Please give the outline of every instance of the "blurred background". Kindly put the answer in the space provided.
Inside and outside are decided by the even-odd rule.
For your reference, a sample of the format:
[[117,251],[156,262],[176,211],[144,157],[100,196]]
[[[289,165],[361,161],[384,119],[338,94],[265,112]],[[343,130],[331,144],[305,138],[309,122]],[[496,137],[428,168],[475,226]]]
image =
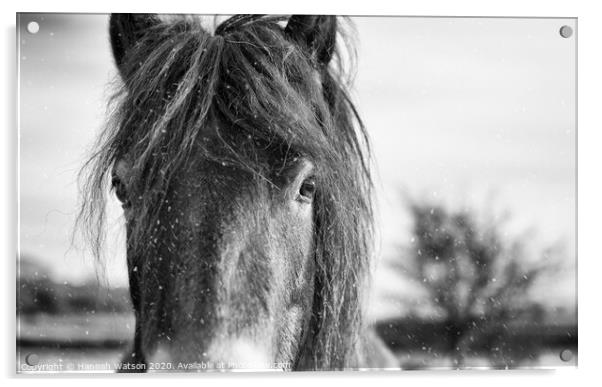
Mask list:
[[[576,19],[354,17],[358,59],[353,95],[371,135],[375,161],[378,241],[371,296],[368,302],[369,318],[405,369],[492,367],[496,368],[553,367],[577,364],[576,221]],[[106,262],[95,262],[78,240],[72,240],[78,200],[77,174],[103,124],[116,73],[110,55],[107,15],[75,14],[22,14],[18,15],[20,153],[19,158],[19,250],[17,279],[17,365],[36,363],[100,363],[118,361],[133,336],[133,319],[129,303],[120,205],[111,202]],[[566,39],[559,34],[561,26],[570,26],[575,33]],[[40,26],[35,34],[28,32],[27,25],[34,20]]]

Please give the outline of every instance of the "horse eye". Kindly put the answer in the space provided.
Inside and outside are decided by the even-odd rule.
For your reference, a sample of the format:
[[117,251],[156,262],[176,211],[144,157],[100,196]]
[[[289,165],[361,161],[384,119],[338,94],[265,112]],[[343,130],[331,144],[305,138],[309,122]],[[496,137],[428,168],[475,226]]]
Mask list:
[[111,183],[116,196],[120,202],[121,202],[125,205],[128,203],[127,198],[127,192],[125,184],[123,183],[119,177],[115,176],[113,176]]
[[312,200],[315,194],[316,189],[316,185],[314,177],[306,179],[302,184],[299,190],[299,194],[303,199],[308,200]]

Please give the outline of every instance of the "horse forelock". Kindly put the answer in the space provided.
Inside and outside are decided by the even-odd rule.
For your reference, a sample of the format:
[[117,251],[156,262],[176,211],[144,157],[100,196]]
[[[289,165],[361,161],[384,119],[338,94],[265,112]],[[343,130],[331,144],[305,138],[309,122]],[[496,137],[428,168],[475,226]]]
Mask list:
[[316,166],[319,188],[314,202],[316,285],[313,314],[300,355],[299,366],[323,369],[351,367],[362,326],[362,297],[372,245],[372,223],[370,162],[367,138],[363,125],[349,97],[341,68],[333,63],[327,67],[318,65],[308,52],[287,38],[280,23],[281,17],[245,16],[226,20],[212,35],[189,19],[160,25],[150,29],[129,54],[120,70],[123,81],[115,96],[110,121],[98,140],[97,150],[88,161],[82,173],[82,205],[79,219],[97,257],[101,257],[108,180],[114,163],[126,154],[133,159],[134,178],[143,207],[127,243],[135,249],[144,249],[144,237],[155,224],[171,180],[191,157],[203,157],[248,170],[269,180],[268,161],[258,159],[257,155],[271,148],[274,153],[307,156]]

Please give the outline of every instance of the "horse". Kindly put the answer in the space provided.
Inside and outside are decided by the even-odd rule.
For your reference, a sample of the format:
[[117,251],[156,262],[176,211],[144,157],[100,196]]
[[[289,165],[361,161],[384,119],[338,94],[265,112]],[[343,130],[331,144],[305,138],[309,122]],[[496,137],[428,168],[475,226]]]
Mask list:
[[234,15],[211,31],[190,17],[167,21],[154,14],[111,14],[109,22],[110,43],[120,82],[111,104],[113,109],[90,158],[85,164],[81,218],[96,255],[101,256],[108,196],[113,192],[122,205],[126,232],[126,252],[130,291],[136,322],[132,349],[124,356],[121,371],[234,369],[329,370],[396,368],[398,363],[365,321],[364,315],[374,231],[373,223],[371,161],[368,133],[349,95],[349,82],[343,59],[346,38],[341,19],[334,16],[298,15]]

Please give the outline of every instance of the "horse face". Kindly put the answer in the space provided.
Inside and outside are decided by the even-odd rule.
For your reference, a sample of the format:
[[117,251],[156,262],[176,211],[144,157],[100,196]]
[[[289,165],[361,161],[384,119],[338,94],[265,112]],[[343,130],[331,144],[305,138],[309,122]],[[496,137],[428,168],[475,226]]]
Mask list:
[[274,361],[296,368],[343,368],[355,354],[361,319],[359,282],[367,266],[370,237],[369,174],[362,144],[367,135],[337,75],[327,66],[335,51],[336,18],[332,16],[292,16],[284,29],[270,17],[235,16],[219,26],[214,36],[190,23],[163,24],[155,15],[116,14],[111,17],[110,30],[113,52],[123,83],[121,100],[113,117],[114,122],[95,158],[91,198],[98,198],[109,165],[113,166],[113,184],[116,195],[123,202],[127,228],[127,254],[131,294],[137,318],[135,348],[127,362],[167,361],[180,363],[203,362],[207,368],[271,368]]
[[[261,176],[237,167],[199,157],[184,165],[169,185],[155,225],[145,237],[149,247],[141,257],[138,249],[128,249],[128,262],[133,298],[137,308],[142,354],[149,361],[165,360],[184,363],[203,362],[213,366],[240,368],[267,368],[274,362],[292,363],[307,323],[313,295],[313,201],[315,189],[314,167],[309,160],[301,158],[275,165],[270,176]],[[141,201],[131,194],[135,189],[128,186],[132,163],[125,156],[115,165],[113,183],[117,195],[123,202],[128,231],[135,224]]]

